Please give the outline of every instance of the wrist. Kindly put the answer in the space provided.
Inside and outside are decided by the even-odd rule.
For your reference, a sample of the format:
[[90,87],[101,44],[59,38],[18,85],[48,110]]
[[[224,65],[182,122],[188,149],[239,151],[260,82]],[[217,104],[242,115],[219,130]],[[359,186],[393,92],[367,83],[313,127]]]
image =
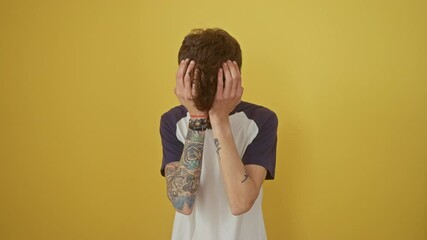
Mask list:
[[211,122],[212,129],[214,137],[220,139],[224,138],[225,137],[232,136],[232,131],[230,121],[227,119],[221,119],[223,120],[215,121]]
[[188,124],[189,129],[196,131],[204,131],[209,128],[210,128],[210,125],[209,118],[205,118],[195,117],[197,118],[190,117],[189,122],[189,126]]
[[221,116],[223,117],[212,115],[214,116],[209,115],[209,119],[214,129],[215,128],[220,128],[228,126],[230,124],[229,120],[229,116]]
[[189,112],[190,118],[194,119],[203,118],[208,118],[208,114],[200,113],[194,114],[190,113]]

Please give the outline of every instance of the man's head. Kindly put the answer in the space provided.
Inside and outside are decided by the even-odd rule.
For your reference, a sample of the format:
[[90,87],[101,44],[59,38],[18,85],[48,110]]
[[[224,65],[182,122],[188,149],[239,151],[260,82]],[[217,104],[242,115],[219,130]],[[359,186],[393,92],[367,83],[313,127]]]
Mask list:
[[216,28],[214,29],[193,29],[184,39],[178,55],[178,64],[184,59],[188,58],[195,61],[195,70],[192,74],[194,83],[196,88],[196,95],[194,99],[195,106],[202,111],[207,111],[212,107],[217,87],[217,83],[218,71],[226,60],[236,61],[240,71],[242,64],[242,56],[239,43],[230,35],[226,31]]

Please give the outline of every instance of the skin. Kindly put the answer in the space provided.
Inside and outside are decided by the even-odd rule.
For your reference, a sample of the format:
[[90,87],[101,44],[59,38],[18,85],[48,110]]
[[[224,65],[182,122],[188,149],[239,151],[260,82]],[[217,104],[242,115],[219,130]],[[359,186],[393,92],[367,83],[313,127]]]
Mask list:
[[195,196],[199,186],[202,161],[204,136],[204,132],[190,130],[186,138],[182,157],[179,162],[172,162],[166,166],[165,173],[167,184],[167,194],[175,209],[184,214],[190,214],[194,202]]
[[[258,196],[261,187],[266,175],[266,169],[258,165],[244,165],[238,153],[232,133],[229,118],[229,114],[241,100],[243,92],[243,88],[241,84],[241,77],[237,62],[228,60],[222,66],[218,71],[218,79],[217,90],[213,105],[207,114],[196,109],[192,101],[195,91],[191,83],[190,72],[193,71],[195,63],[187,59],[181,62],[177,72],[175,93],[180,102],[188,111],[192,115],[209,115],[215,142],[220,168],[224,183],[230,208],[233,215],[239,215],[249,211]],[[165,169],[168,195],[175,209],[184,214],[191,214],[194,201],[199,185],[202,162],[204,135],[204,131],[194,131],[189,129],[186,139],[182,156],[180,162],[173,162],[168,164]],[[193,161],[193,164],[188,164],[189,161]]]
[[[234,140],[229,119],[229,114],[241,100],[242,95],[244,90],[241,84],[241,75],[237,63],[233,61],[228,60],[218,72],[218,79],[216,96],[212,107],[209,112],[210,119],[214,136],[217,142],[217,150],[219,159],[219,163],[231,211],[233,215],[239,215],[249,211],[258,196],[261,187],[266,176],[266,169],[258,165],[244,165],[238,153]],[[223,74],[225,77],[225,83],[223,80]]]
[[[192,213],[192,207],[194,203],[195,195],[199,187],[204,143],[205,131],[197,131],[190,129],[188,129],[183,151],[180,161],[167,164],[165,169],[165,173],[167,188],[167,194],[169,199],[177,212],[188,215]],[[191,115],[203,116],[201,115],[208,115],[196,109],[192,100],[195,90],[191,82],[190,73],[193,71],[195,63],[187,59],[180,62],[176,77],[176,87],[174,91],[178,99]],[[198,121],[197,117],[192,120]]]

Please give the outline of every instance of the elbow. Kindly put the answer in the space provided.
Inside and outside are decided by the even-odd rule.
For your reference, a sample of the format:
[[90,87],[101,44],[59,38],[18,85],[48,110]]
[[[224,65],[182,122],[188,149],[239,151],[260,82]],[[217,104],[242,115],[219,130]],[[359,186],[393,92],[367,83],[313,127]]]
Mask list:
[[191,215],[192,213],[192,209],[195,198],[195,196],[186,196],[184,197],[177,197],[172,200],[171,199],[172,204],[176,211],[182,214],[187,215]]
[[254,201],[248,201],[250,202],[236,203],[232,203],[230,207],[230,208],[232,215],[237,216],[241,215],[249,211],[252,207],[254,203]]
[[237,208],[232,208],[231,211],[232,215],[237,216],[241,215],[247,212],[248,210],[249,212],[249,209]]
[[175,208],[176,211],[182,214],[187,215],[191,215],[192,211],[192,209],[190,208],[185,208],[181,210],[182,209],[179,209]]

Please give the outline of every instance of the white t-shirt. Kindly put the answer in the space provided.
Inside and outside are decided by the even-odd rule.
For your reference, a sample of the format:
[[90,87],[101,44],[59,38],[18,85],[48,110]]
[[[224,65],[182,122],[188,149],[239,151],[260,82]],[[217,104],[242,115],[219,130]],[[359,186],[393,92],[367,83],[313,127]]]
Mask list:
[[[205,135],[200,184],[197,192],[191,215],[186,215],[176,212],[172,234],[172,240],[262,240],[267,238],[264,223],[262,211],[262,202],[263,192],[261,187],[259,195],[251,209],[247,212],[238,216],[232,215],[228,202],[219,166],[212,130],[207,129]],[[246,102],[241,102],[229,116],[235,144],[244,164],[255,164],[263,166],[267,169],[266,179],[273,179],[275,170],[278,120],[276,114],[267,108]],[[189,116],[184,106],[178,106],[162,115],[160,128],[163,150],[163,159],[160,173],[164,176],[164,168],[169,162],[180,161],[188,128]]]

